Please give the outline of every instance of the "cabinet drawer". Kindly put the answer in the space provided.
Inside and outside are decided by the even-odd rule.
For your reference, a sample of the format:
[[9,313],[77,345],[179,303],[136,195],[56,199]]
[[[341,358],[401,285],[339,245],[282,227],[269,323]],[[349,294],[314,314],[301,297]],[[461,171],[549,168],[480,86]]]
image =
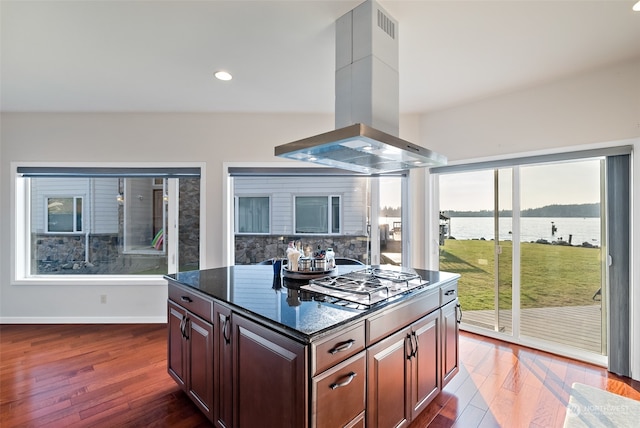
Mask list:
[[316,375],[355,354],[359,352],[365,348],[365,334],[364,323],[360,323],[348,329],[337,334],[324,339],[318,343],[314,343],[311,348],[312,368],[312,375]]
[[188,290],[173,283],[169,282],[168,289],[169,299],[193,313],[210,322],[213,323],[213,301]]
[[439,292],[436,288],[435,290],[426,291],[421,295],[413,298],[405,303],[375,315],[366,321],[367,345],[370,345],[398,330],[408,325],[414,321],[431,312],[439,307]]
[[444,285],[440,289],[440,305],[441,307],[454,300],[458,298],[458,284],[456,280],[454,282]]
[[312,379],[312,386],[313,407],[312,412],[312,427],[343,427],[348,425],[364,411],[365,407],[366,363],[365,350]]

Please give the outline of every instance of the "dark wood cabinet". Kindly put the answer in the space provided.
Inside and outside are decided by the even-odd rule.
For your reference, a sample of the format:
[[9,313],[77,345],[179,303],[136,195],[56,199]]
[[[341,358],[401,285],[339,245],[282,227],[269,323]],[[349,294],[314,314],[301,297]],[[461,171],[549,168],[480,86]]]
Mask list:
[[459,337],[458,314],[458,301],[456,300],[443,306],[441,310],[442,322],[442,351],[441,355],[442,371],[442,388],[459,372]]
[[254,314],[181,284],[170,281],[168,308],[168,372],[217,428],[251,427],[331,428],[398,427],[408,426],[428,405],[459,370],[458,356],[457,283],[444,284],[445,289],[433,289],[368,314],[306,339],[270,324]]
[[187,365],[187,392],[192,399],[201,409],[211,421],[213,417],[213,384],[214,386],[213,369],[213,325],[188,312],[185,327],[185,340],[187,347],[188,364]]
[[352,427],[364,426],[366,402],[366,374],[365,329],[364,322],[360,322],[353,325],[348,326],[311,344],[311,358],[310,375],[313,376],[311,382],[311,427],[315,428]]
[[217,427],[224,428],[229,428],[233,426],[233,390],[234,386],[233,369],[233,359],[231,339],[232,330],[231,327],[231,309],[225,306],[216,303],[214,306],[214,321],[215,325],[214,336],[214,376],[216,380],[214,387],[214,423]]
[[186,355],[187,351],[184,341],[183,325],[186,315],[184,308],[181,307],[170,301],[169,300],[168,307],[168,371],[171,377],[186,391],[186,367],[187,359]]
[[233,426],[241,428],[265,427],[294,428],[303,428],[308,426],[307,412],[308,392],[307,375],[308,371],[306,346],[239,315],[232,313],[231,325],[232,331],[234,389],[233,396]]
[[213,325],[172,301],[168,301],[168,310],[169,337],[168,344],[168,372],[190,397],[193,401],[209,419],[213,421],[213,389],[214,385],[213,368]]
[[439,360],[438,356],[440,349],[439,336],[440,315],[438,309],[412,325],[409,344],[412,351],[412,357],[407,360],[409,366],[409,380],[411,416],[412,420],[427,407],[439,392],[441,388]]
[[367,426],[384,427],[399,427],[406,426],[433,400],[440,390],[440,373],[438,364],[439,342],[439,310],[435,310],[409,326],[368,348],[367,419]]
[[314,377],[312,381],[312,405],[311,426],[319,428],[329,428],[351,426],[357,425],[357,421],[364,420],[366,389],[366,351],[361,352]]
[[366,425],[372,427],[399,427],[408,426],[410,419],[410,410],[407,391],[407,386],[409,382],[409,366],[407,362],[410,357],[410,347],[408,343],[410,332],[408,327],[372,346],[367,351],[367,408]]

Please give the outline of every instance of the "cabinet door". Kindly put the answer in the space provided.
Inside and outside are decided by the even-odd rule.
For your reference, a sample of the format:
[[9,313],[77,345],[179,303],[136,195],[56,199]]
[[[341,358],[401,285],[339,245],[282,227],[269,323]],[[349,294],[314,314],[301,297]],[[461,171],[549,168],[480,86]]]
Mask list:
[[213,326],[209,323],[203,320],[191,313],[187,311],[187,338],[186,342],[188,345],[188,373],[189,373],[187,385],[188,393],[192,399],[209,419],[213,421],[213,384],[214,380],[213,375],[214,364],[213,357],[214,346],[213,341]]
[[185,340],[182,329],[186,319],[186,313],[184,309],[170,301],[168,304],[168,373],[182,388],[186,390],[186,349]]
[[457,308],[458,300],[446,304],[442,309],[442,328],[443,332],[442,361],[443,366],[442,369],[443,373],[442,388],[458,373],[459,367],[459,339],[457,317]]
[[308,401],[307,366],[307,349],[304,345],[266,328],[234,313],[232,317],[233,370],[235,381],[233,426],[240,428],[252,428],[256,427],[303,428],[308,426],[308,416],[307,405]]
[[410,418],[410,411],[407,385],[409,385],[408,358],[410,358],[410,329],[404,329],[372,346],[367,351],[367,408],[366,425],[370,427],[399,427],[408,425]]
[[231,322],[231,310],[224,306],[215,303],[214,308],[214,376],[216,380],[214,387],[214,423],[217,427],[224,428],[229,428],[232,426],[233,404],[233,366],[231,337],[232,333]]
[[439,343],[439,329],[440,311],[436,310],[415,323],[411,327],[411,343],[413,356],[407,361],[410,366],[410,387],[411,411],[412,419],[424,410],[440,391],[440,371],[438,358],[440,350]]

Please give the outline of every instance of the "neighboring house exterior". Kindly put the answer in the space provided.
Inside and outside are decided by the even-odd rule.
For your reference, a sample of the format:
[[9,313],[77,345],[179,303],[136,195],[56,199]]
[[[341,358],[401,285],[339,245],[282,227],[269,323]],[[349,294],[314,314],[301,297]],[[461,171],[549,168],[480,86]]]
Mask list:
[[[167,201],[165,182],[160,178],[101,177],[57,178],[31,178],[31,274],[117,274],[150,273],[166,266],[166,244],[164,240]],[[284,256],[289,241],[300,242],[306,250],[333,248],[336,255],[366,262],[369,248],[368,231],[369,180],[362,177],[268,177],[234,177],[234,194],[235,264],[252,264]],[[199,258],[199,180],[180,179],[179,253],[181,270],[197,267]]]
[[[160,178],[90,177],[67,178],[31,178],[31,274],[87,273],[92,274],[134,274],[166,268],[166,244],[164,240],[166,221],[166,197],[165,180]],[[199,180],[180,179],[180,230],[179,235],[181,264],[198,266],[199,252]]]
[[235,215],[234,221],[235,237],[235,264],[251,264],[277,257],[283,257],[289,241],[300,241],[305,248],[313,250],[320,246],[321,250],[332,247],[338,257],[346,257],[365,261],[368,250],[367,230],[368,226],[368,179],[360,177],[319,177],[268,176],[264,177],[234,177]]

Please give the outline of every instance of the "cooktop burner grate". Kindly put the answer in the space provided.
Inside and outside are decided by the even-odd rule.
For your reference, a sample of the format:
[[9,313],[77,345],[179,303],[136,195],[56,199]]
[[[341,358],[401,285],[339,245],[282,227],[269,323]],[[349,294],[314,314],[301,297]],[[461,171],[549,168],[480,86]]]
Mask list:
[[310,280],[309,284],[300,288],[329,296],[338,300],[343,300],[366,306],[370,306],[376,303],[387,300],[392,297],[426,285],[429,281],[425,281],[414,272],[400,271],[376,268],[367,268],[334,277],[326,277]]

